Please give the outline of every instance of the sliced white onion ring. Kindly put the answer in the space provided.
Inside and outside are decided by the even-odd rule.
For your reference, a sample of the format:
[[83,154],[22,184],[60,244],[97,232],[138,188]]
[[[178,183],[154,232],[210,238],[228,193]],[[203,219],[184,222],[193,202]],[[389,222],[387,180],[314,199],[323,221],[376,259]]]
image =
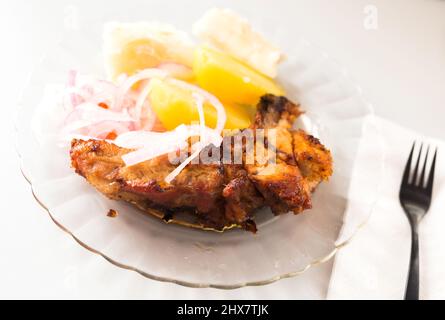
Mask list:
[[190,162],[199,155],[202,150],[202,145],[200,145],[197,149],[191,156],[186,159],[168,175],[166,177],[164,182],[171,183]]
[[178,86],[196,93],[202,96],[216,109],[217,113],[217,124],[215,130],[221,133],[223,130],[226,123],[227,118],[224,106],[222,104],[217,98],[208,92],[199,87],[177,79],[168,79],[169,82]]
[[130,89],[137,83],[145,80],[149,80],[156,77],[160,78],[164,78],[168,76],[168,72],[162,70],[156,69],[150,68],[152,69],[146,69],[132,76],[127,78],[120,87],[117,93],[116,102],[115,100],[116,106],[113,106],[119,108],[122,103],[125,96]]

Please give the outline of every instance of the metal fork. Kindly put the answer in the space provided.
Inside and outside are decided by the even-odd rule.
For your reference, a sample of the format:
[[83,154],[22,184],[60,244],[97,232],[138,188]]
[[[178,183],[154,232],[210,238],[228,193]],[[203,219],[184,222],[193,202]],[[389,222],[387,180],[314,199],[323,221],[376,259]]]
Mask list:
[[429,146],[424,158],[423,167],[419,177],[418,175],[423,146],[422,142],[411,180],[410,177],[413,155],[415,147],[415,142],[411,150],[404,172],[400,189],[399,198],[410,224],[411,228],[411,253],[408,280],[405,295],[405,300],[419,300],[419,250],[418,227],[420,222],[427,212],[431,204],[434,176],[437,153],[437,148],[435,151],[433,160],[430,168],[428,177],[426,182],[425,179],[426,169],[429,151]]

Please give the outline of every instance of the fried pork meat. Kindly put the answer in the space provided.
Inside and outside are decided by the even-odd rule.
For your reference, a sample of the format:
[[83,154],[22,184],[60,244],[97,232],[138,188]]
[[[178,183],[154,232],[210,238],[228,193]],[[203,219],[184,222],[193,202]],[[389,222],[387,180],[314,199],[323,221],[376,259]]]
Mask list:
[[[254,221],[255,213],[258,209],[267,206],[277,215],[292,211],[296,214],[311,207],[311,194],[319,183],[329,178],[332,173],[332,160],[330,152],[315,138],[300,130],[292,130],[292,124],[302,112],[298,105],[294,104],[284,97],[266,95],[261,98],[252,128],[261,130],[252,130],[256,136],[261,132],[266,138],[254,137],[254,147],[256,155],[262,152],[263,157],[254,157],[254,161],[247,161],[250,150],[246,147],[242,149],[242,162],[237,164],[227,164],[221,161],[215,164],[190,164],[169,184],[163,180],[176,166],[170,163],[166,155],[128,167],[124,163],[121,157],[132,150],[122,148],[103,140],[73,140],[70,153],[73,168],[100,192],[111,199],[127,201],[147,211],[152,208],[170,215],[180,212],[186,212],[196,217],[200,226],[220,230],[233,225],[255,232],[256,228]],[[269,137],[272,128],[274,133],[273,140]],[[224,139],[235,140],[235,135]]]

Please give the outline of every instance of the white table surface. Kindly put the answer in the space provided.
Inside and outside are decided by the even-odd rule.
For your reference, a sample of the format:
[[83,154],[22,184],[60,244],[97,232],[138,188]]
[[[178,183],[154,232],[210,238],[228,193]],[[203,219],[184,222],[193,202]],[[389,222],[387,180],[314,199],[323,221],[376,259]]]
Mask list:
[[[1,169],[0,234],[0,298],[242,298],[270,298],[321,299],[325,297],[333,262],[316,267],[299,277],[262,287],[237,289],[229,292],[210,289],[191,289],[144,279],[140,275],[120,269],[82,248],[56,226],[34,200],[28,185],[21,175],[14,147],[12,117],[17,99],[27,76],[63,24],[71,4],[79,5],[79,10],[93,10],[100,15],[101,4],[112,5],[118,2],[108,1],[41,0],[37,1],[3,0],[0,4],[0,33],[1,37],[0,70],[0,89],[3,101],[0,108]],[[428,135],[445,139],[445,0],[318,0],[258,1],[203,1],[202,7],[214,5],[230,7],[241,11],[281,17],[282,24],[290,21],[299,28],[294,33],[312,40],[348,69],[374,106],[377,114]],[[364,27],[366,5],[374,5],[378,14],[378,28],[369,30]],[[136,1],[126,0],[127,5]]]

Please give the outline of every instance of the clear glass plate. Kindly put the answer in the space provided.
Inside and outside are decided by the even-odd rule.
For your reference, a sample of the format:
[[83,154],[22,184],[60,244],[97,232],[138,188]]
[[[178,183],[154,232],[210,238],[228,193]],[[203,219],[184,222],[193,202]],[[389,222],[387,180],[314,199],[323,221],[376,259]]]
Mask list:
[[[144,214],[128,204],[107,199],[90,186],[70,168],[68,150],[58,147],[51,131],[54,122],[60,121],[57,112],[44,115],[36,110],[48,83],[65,83],[68,70],[73,68],[85,73],[103,74],[101,51],[101,24],[107,19],[105,15],[90,23],[86,22],[77,30],[66,31],[61,42],[50,50],[39,66],[34,70],[23,96],[17,120],[17,144],[22,163],[22,171],[32,187],[33,194],[57,225],[74,237],[84,247],[120,267],[135,271],[149,278],[193,287],[236,288],[249,285],[260,285],[300,274],[311,266],[328,260],[348,241],[367,220],[377,197],[383,162],[382,149],[374,139],[380,139],[379,131],[371,124],[372,108],[363,98],[360,90],[348,77],[342,68],[315,46],[304,40],[286,42],[278,32],[273,40],[285,48],[289,60],[280,68],[280,79],[292,99],[299,101],[307,112],[297,125],[317,136],[332,151],[334,160],[334,174],[330,181],[321,185],[313,196],[313,208],[297,216],[290,214],[274,218],[266,210],[260,214],[259,232],[255,235],[241,230],[232,230],[222,233],[201,231],[169,224]],[[366,185],[366,196],[353,194],[357,183]],[[115,218],[107,217],[108,209],[116,209],[120,215]],[[38,137],[32,128],[35,124],[44,129]],[[371,155],[375,161],[365,161]]]

